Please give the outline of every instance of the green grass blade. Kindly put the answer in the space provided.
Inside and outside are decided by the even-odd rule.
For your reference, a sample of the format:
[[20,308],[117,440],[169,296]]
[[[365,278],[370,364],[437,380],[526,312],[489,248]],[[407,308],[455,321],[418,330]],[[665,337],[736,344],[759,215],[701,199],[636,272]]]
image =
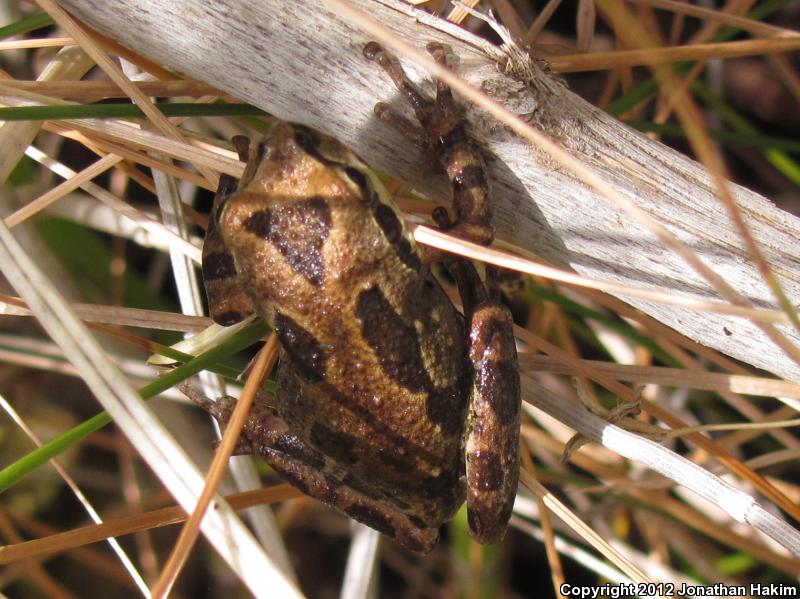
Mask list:
[[[658,86],[655,80],[651,78],[639,84],[606,106],[606,110],[610,115],[618,116],[626,112],[647,99],[657,92]],[[761,21],[770,15],[784,8],[791,3],[791,0],[767,0],[754,8],[747,14],[747,18],[757,21]],[[728,40],[742,32],[738,28],[725,28],[712,38],[711,42],[719,42]],[[694,63],[690,62],[676,63],[673,67],[677,73],[682,75],[687,73]]]
[[[747,136],[760,136],[758,129],[736,110],[716,95],[707,86],[696,80],[692,85],[692,92],[703,102],[717,112],[720,118],[740,134]],[[800,183],[800,179],[797,178],[800,167],[796,161],[786,154],[785,149],[773,147],[764,152],[765,158],[778,170],[791,181],[795,183]]]
[[[258,322],[220,345],[192,359],[183,365],[170,371],[139,390],[142,399],[148,399],[211,366],[218,361],[251,345],[264,336],[268,330],[265,324]],[[100,429],[111,421],[107,413],[102,412],[41,446],[0,471],[0,494],[35,469],[92,433]]]
[[[590,319],[600,323],[608,328],[645,348],[664,364],[670,366],[679,367],[676,361],[649,337],[641,333],[626,322],[616,319],[596,310],[587,307],[560,294],[534,284],[530,289],[531,295],[541,300],[555,303],[567,314],[583,319]],[[594,339],[598,346],[602,346],[599,340]]]
[[22,34],[47,26],[53,23],[52,18],[49,14],[44,13],[40,13],[2,27],[0,27],[0,39]]
[[[143,118],[144,115],[137,105],[129,104],[94,104],[88,105],[72,104],[55,106],[28,106],[0,108],[0,121],[26,121],[59,120],[86,118],[102,119],[107,118]],[[235,117],[250,116],[267,116],[265,112],[251,105],[222,103],[215,104],[177,103],[158,103],[154,105],[166,116],[173,117],[200,117],[223,116]]]
[[[771,149],[782,150],[788,152],[800,153],[800,141],[796,140],[763,135],[753,132],[740,132],[709,129],[708,133],[713,139],[738,146],[758,148],[766,151]],[[665,137],[682,138],[686,137],[682,128],[676,124],[659,124],[646,121],[630,120],[625,123],[641,131],[657,133]]]

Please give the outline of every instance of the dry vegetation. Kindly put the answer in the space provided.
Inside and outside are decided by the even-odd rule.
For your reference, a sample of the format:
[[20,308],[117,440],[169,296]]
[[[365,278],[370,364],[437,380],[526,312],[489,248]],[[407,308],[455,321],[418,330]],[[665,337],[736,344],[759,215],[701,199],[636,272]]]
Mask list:
[[[220,173],[240,175],[242,167],[226,141],[235,133],[259,134],[269,117],[204,83],[185,78],[83,27],[51,2],[0,1],[5,11],[0,31],[0,106],[21,108],[0,112],[0,165],[4,226],[0,226],[0,268],[6,278],[0,298],[0,399],[4,413],[0,481],[0,590],[11,596],[91,597],[147,594],[198,597],[248,594],[323,597],[557,596],[560,583],[795,584],[800,571],[797,409],[800,404],[800,381],[781,380],[694,342],[612,296],[646,293],[550,268],[521,248],[500,242],[487,251],[426,228],[431,205],[398,179],[387,183],[410,218],[417,241],[527,273],[523,286],[509,286],[525,383],[522,481],[510,531],[502,545],[482,548],[469,542],[463,513],[444,529],[445,540],[428,557],[409,554],[282,484],[263,463],[232,462],[232,476],[225,478],[237,427],[230,426],[212,461],[212,426],[200,411],[177,403],[176,383],[205,369],[214,370],[201,381],[210,396],[235,380],[253,353],[248,347],[267,332],[256,327],[182,352],[198,354],[215,345],[198,360],[172,353],[183,365],[166,375],[144,363],[150,355],[208,326],[195,269],[211,195]],[[708,310],[772,325],[798,326],[797,298],[786,297],[723,182],[728,178],[765,194],[789,212],[799,213],[800,83],[798,64],[800,5],[789,0],[731,1],[713,9],[667,0],[629,2],[492,0],[474,8],[430,1],[419,6],[496,42],[498,36],[541,59],[585,99],[704,163],[740,236],[734,241],[758,267],[783,311],[742,304],[692,303],[685,310]],[[274,356],[268,341],[238,390],[240,417]],[[390,46],[394,40],[339,0],[327,4]],[[769,330],[775,352],[800,355],[777,326]],[[525,124],[506,123],[548,153],[547,140]],[[657,289],[646,291],[649,301],[674,303],[681,299]],[[666,247],[695,260],[691,249],[663,238]],[[235,517],[233,511],[255,506],[245,518],[254,536]],[[552,154],[560,168],[572,168],[569,155]],[[463,89],[466,100],[484,106],[484,97]],[[213,506],[196,541],[200,520],[210,501]],[[665,587],[650,587],[645,594],[668,594]],[[481,16],[491,9],[500,29]]]

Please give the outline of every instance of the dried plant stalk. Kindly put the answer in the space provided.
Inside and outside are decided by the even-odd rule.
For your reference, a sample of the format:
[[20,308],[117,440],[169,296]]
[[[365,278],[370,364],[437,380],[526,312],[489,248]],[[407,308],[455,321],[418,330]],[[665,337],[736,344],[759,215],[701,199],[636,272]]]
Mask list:
[[[371,117],[373,103],[396,95],[382,73],[360,55],[362,46],[373,37],[315,2],[266,0],[251,4],[225,0],[210,4],[181,0],[122,0],[111,4],[82,0],[62,0],[62,5],[89,24],[137,52],[252,103],[280,117],[307,123],[343,140],[375,165],[407,180],[436,199],[447,200],[444,178],[431,177],[420,153]],[[497,67],[498,49],[458,28],[394,0],[354,0],[350,3],[418,47],[436,39],[452,47],[455,71],[561,145],[614,188],[664,225],[732,286],[758,306],[776,306],[718,199],[708,176],[695,162],[627,127],[570,92],[560,81],[530,63],[506,76]],[[663,247],[647,230],[538,149],[533,148],[500,123],[475,110],[469,110],[474,133],[492,155],[490,168],[495,184],[495,212],[500,237],[521,246],[562,267],[568,265],[580,273],[637,286],[654,285],[712,300],[720,296],[677,256]],[[696,312],[634,299],[631,303],[698,342],[789,379],[800,380],[800,366],[775,346],[758,327],[743,319]],[[731,186],[746,221],[790,297],[800,297],[800,221],[746,188]],[[785,331],[791,342],[799,340],[795,331]],[[411,69],[418,79],[429,79],[423,72]]]

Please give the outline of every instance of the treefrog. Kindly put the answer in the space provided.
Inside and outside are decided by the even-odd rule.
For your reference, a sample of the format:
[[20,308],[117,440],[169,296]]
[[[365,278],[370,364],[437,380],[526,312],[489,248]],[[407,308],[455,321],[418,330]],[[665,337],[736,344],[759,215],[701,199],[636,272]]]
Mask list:
[[[240,137],[233,142],[247,166],[240,182],[222,176],[203,252],[203,275],[214,321],[229,326],[254,311],[272,326],[282,345],[275,397],[259,396],[244,427],[237,452],[261,455],[281,477],[307,494],[389,536],[410,550],[427,553],[437,543],[439,528],[466,499],[471,535],[482,543],[498,542],[504,535],[517,489],[520,397],[519,378],[511,315],[499,302],[494,268],[488,267],[485,285],[471,263],[454,257],[442,258],[457,281],[465,315],[458,313],[431,272],[431,259],[423,254],[404,227],[403,219],[378,177],[357,155],[335,139],[302,125],[279,122],[257,144]],[[450,179],[455,215],[452,221],[444,209],[435,211],[437,225],[470,240],[489,245],[493,236],[483,155],[468,135],[449,88],[439,81],[435,100],[427,100],[409,80],[396,60],[373,41],[364,48],[364,56],[383,67],[410,104],[422,126],[421,130],[380,103],[375,114],[428,150]],[[232,399],[203,404],[224,425],[231,414]],[[428,49],[439,63],[445,63],[445,49],[433,44]]]

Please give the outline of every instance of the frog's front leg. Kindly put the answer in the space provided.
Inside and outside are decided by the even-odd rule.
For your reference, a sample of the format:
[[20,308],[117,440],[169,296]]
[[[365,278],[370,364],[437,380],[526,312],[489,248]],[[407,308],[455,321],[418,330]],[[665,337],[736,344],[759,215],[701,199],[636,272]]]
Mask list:
[[[233,177],[223,173],[220,177],[211,212],[202,251],[202,264],[203,280],[209,304],[210,314],[215,323],[225,326],[229,326],[241,321],[253,312],[252,303],[246,294],[236,272],[233,256],[225,244],[218,223],[220,213],[229,198],[237,189],[238,181]],[[249,140],[243,136],[235,136],[232,141],[242,161],[247,162],[249,155]]]
[[[473,371],[465,438],[468,519],[472,536],[482,543],[498,542],[504,535],[516,494],[519,472],[519,454],[520,386],[512,317],[499,300],[495,267],[487,266],[487,286],[482,283],[473,265],[455,256],[444,259],[456,279],[469,327],[469,356]],[[455,218],[453,223],[444,209],[434,210],[434,217],[440,227],[462,238],[487,245],[491,243],[494,234],[488,200],[489,191],[482,152],[466,133],[462,119],[448,87],[441,81],[437,81],[437,96],[434,102],[425,99],[408,79],[400,65],[375,42],[365,46],[364,55],[381,65],[410,103],[427,136],[427,147],[450,178]],[[376,114],[416,142],[422,136],[418,130],[380,104],[376,108]],[[445,53],[441,44],[430,44],[427,49],[440,64],[445,64]]]
[[[259,394],[248,416],[235,450],[236,455],[260,455],[285,480],[306,494],[392,538],[411,551],[428,553],[438,541],[438,529],[429,527],[420,519],[399,509],[396,505],[347,472],[333,460],[308,444],[292,432],[288,423],[271,408],[263,395]],[[224,428],[236,403],[230,398],[213,401],[190,389],[182,389],[187,396],[217,419]]]
[[[426,147],[442,169],[446,172],[451,183],[452,202],[456,217],[452,233],[464,239],[484,245],[489,245],[495,237],[489,201],[489,188],[485,173],[484,155],[466,132],[464,120],[448,86],[441,81],[437,81],[437,95],[434,102],[424,97],[409,79],[395,58],[375,42],[369,42],[364,49],[365,57],[378,63],[387,73],[409,102],[422,126],[421,130],[393,112],[383,103],[376,104],[375,113],[382,120],[397,129],[414,143]],[[445,51],[441,44],[433,43],[428,45],[428,50],[437,62],[445,65]]]

